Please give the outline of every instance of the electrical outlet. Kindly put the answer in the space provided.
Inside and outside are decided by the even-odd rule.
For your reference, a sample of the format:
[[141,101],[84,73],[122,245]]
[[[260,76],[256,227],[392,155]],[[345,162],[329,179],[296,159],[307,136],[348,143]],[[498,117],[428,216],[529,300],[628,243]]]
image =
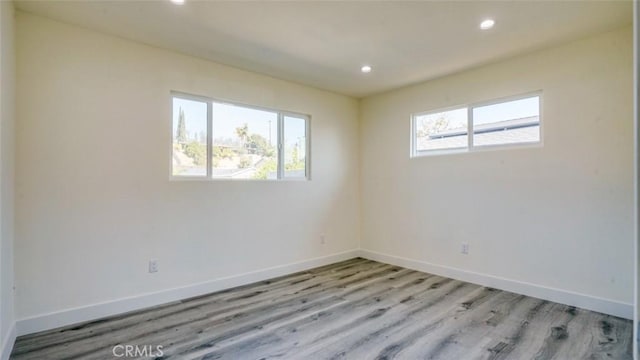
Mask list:
[[321,234],[320,237],[320,242],[322,245],[326,244],[326,238],[325,234]]
[[158,260],[154,259],[153,259],[149,261],[148,267],[148,271],[149,273],[153,273],[158,272]]
[[467,243],[462,243],[460,252],[463,254],[467,255],[469,252],[469,244]]

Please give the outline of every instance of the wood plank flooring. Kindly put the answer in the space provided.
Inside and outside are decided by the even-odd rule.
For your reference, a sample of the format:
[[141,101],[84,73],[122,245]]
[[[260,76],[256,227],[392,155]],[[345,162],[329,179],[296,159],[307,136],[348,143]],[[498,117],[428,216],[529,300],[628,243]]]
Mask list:
[[[358,258],[311,270],[144,310],[17,338],[11,359],[115,359],[113,351],[115,345],[137,345],[140,352],[139,358],[180,359],[485,359],[632,359],[632,322],[624,319],[367,260]],[[156,345],[162,345],[162,357],[158,356]],[[115,354],[124,355],[124,347],[118,347]]]

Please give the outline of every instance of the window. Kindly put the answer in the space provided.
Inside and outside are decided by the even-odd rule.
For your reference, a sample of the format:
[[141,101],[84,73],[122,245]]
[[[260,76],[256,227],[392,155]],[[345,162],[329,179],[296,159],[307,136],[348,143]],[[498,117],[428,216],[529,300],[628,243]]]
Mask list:
[[[510,98],[512,99],[489,102],[460,107],[448,110],[417,114],[412,116],[412,156],[418,156],[448,152],[471,151],[478,149],[501,146],[524,144],[535,144],[541,142],[540,114],[540,94]],[[468,129],[473,129],[470,137]]]
[[433,150],[452,149],[459,149],[468,147],[468,129],[467,108],[460,108],[458,109],[422,115],[417,115],[414,120],[417,141],[416,144],[416,151],[421,152]]
[[305,178],[306,140],[306,119],[298,116],[288,116],[284,116],[284,147],[283,151],[284,159],[284,178]]
[[246,106],[179,94],[173,94],[173,132],[172,173],[173,177],[223,179],[309,179],[309,117],[305,115]]
[[539,96],[535,96],[516,100],[497,103],[489,105],[472,107],[473,131],[473,146],[481,146],[500,145],[524,143],[536,143],[540,141],[540,137]]
[[185,176],[207,176],[206,160],[207,138],[207,104],[202,102],[179,98],[175,98],[173,105],[173,151],[172,155],[173,161],[173,174]]
[[255,179],[277,179],[278,158],[277,154],[278,132],[278,113],[274,112],[223,103],[213,102],[212,106],[213,116],[213,139],[211,161],[213,178]]

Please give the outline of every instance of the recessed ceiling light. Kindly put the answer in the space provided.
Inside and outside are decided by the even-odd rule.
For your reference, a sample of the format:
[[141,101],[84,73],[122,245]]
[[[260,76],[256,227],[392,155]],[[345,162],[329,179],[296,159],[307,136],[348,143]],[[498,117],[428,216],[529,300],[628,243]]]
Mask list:
[[179,5],[181,5],[185,3],[185,0],[169,0],[173,3]]
[[368,65],[365,65],[361,67],[361,72],[364,73],[370,73],[372,71],[372,67]]
[[491,19],[486,19],[480,23],[480,29],[485,30],[491,29],[495,24],[495,21]]

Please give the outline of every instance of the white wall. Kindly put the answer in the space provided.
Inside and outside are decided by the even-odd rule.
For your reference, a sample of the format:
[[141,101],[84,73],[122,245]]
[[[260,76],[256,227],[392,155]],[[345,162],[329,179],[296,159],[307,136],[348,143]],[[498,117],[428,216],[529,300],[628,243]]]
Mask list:
[[[633,188],[632,31],[627,27],[617,31],[552,48],[365,99],[362,103],[361,124],[362,247],[367,250],[456,269],[620,302],[632,310],[633,296]],[[410,114],[414,113],[530,92],[543,90],[544,147],[504,150],[409,159]],[[460,255],[461,242],[469,242],[470,255]]]
[[[359,247],[358,101],[353,99],[190,57],[17,12],[17,109],[20,120],[17,125],[16,274],[17,317],[22,318],[183,286],[341,252]],[[171,89],[312,115],[312,181],[264,182],[217,182],[169,181],[171,130]],[[147,260],[159,258],[159,273],[147,274]],[[326,233],[326,246],[320,243],[320,233]]]
[[13,289],[14,279],[13,256],[14,228],[14,139],[15,89],[14,13],[13,4],[7,1],[0,1],[0,220],[0,348],[0,354],[10,349],[3,348],[12,346],[12,332],[14,321],[14,296]]

